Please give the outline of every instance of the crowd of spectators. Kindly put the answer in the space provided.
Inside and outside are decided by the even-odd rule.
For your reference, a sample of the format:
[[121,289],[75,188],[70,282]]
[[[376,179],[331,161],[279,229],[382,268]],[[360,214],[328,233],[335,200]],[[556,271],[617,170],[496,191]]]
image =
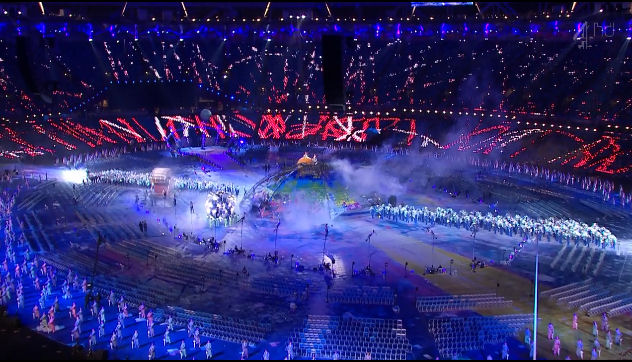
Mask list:
[[[421,107],[457,111],[478,109],[528,115],[566,117],[571,119],[609,121],[628,118],[632,104],[626,96],[631,90],[630,56],[624,36],[603,37],[584,44],[567,36],[563,40],[553,37],[517,35],[513,37],[478,35],[458,36],[406,34],[396,37],[358,37],[357,32],[374,30],[371,25],[355,26],[356,36],[346,36],[343,59],[343,76],[348,105],[386,111],[392,108]],[[321,38],[313,33],[288,37],[275,37],[278,28],[251,25],[234,28],[229,38],[193,36],[179,39],[152,32],[136,40],[119,35],[89,42],[72,38],[47,38],[43,41],[27,38],[24,46],[29,52],[28,65],[39,84],[35,90],[18,64],[19,49],[16,38],[0,39],[0,75],[6,101],[1,113],[14,116],[65,113],[79,107],[94,109],[100,102],[91,98],[111,83],[192,81],[205,91],[230,95],[235,102],[265,109],[273,107],[286,108],[325,105]]]

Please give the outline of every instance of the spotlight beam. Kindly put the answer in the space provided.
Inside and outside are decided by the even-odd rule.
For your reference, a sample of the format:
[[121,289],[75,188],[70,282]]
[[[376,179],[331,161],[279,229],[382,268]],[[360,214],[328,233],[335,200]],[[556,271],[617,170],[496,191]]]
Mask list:
[[40,8],[43,16],[44,14],[45,16],[45,12],[44,7],[42,2],[38,2]]
[[188,18],[188,13],[186,8],[184,2],[181,2],[181,5],[183,9],[185,16],[186,17]]
[[482,19],[483,17],[484,19],[484,16],[478,4],[478,3],[475,2],[474,4],[476,7]]
[[271,2],[268,2],[265,10],[264,13],[263,17],[266,17],[270,6]]
[[330,9],[326,1],[325,4],[325,5],[329,15],[329,17],[332,17],[332,14]]
[[124,15],[126,9],[127,3],[126,1],[122,10],[121,16],[125,16]]

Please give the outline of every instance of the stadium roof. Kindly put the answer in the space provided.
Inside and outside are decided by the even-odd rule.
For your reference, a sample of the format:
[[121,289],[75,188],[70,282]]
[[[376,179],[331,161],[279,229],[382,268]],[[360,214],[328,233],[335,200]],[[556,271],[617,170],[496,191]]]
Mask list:
[[27,2],[0,3],[1,15],[6,11],[8,15],[27,18],[58,17],[63,16],[92,21],[125,22],[159,21],[164,23],[208,19],[243,19],[266,18],[271,19],[296,15],[305,15],[309,17],[320,17],[347,18],[353,16],[360,18],[375,19],[386,17],[405,17],[414,15],[451,16],[457,17],[461,15],[482,17],[502,15],[528,17],[547,12],[555,13],[572,11],[575,16],[587,16],[600,12],[607,13],[630,14],[630,2],[594,3],[562,2],[417,2],[191,2]]

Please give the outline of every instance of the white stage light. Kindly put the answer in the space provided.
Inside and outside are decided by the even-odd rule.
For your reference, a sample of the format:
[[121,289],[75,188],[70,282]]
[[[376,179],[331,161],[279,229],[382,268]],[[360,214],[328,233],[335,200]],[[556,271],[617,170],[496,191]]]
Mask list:
[[62,173],[62,179],[66,182],[77,184],[81,184],[83,181],[87,179],[87,173],[86,169],[74,169],[72,170],[64,170]]

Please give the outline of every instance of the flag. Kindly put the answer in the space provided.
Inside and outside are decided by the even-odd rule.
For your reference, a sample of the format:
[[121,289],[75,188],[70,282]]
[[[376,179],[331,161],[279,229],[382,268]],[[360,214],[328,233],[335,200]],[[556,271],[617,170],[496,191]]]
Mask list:
[[280,218],[276,226],[276,229],[278,229],[280,225]]
[[325,237],[327,237],[328,233],[328,224],[325,224],[325,235],[326,233]]

